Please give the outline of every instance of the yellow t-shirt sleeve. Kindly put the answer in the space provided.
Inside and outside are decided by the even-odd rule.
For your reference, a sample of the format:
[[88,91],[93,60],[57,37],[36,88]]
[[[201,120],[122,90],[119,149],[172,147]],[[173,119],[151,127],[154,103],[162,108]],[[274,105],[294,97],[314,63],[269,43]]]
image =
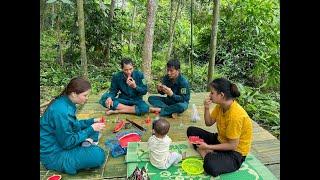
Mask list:
[[212,110],[210,117],[211,115],[211,119],[217,120],[216,119],[218,115],[218,106],[217,104],[214,108],[213,112]]
[[239,139],[241,134],[242,130],[243,123],[242,118],[238,117],[236,118],[230,119],[230,120],[226,129],[226,137],[229,139]]

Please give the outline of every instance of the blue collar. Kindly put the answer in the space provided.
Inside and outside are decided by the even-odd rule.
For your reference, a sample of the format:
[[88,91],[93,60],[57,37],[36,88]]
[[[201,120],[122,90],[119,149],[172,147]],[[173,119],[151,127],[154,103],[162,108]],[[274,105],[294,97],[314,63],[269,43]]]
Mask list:
[[76,107],[75,103],[72,102],[67,95],[64,95],[60,97],[64,100],[66,101],[64,102],[68,102],[66,103],[72,107],[76,108]]

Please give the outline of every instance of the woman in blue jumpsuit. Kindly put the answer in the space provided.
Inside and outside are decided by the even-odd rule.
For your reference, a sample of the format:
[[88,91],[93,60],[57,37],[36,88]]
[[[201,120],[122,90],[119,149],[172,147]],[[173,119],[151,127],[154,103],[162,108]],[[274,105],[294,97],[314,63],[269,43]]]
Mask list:
[[70,174],[76,174],[78,170],[83,169],[100,167],[105,161],[105,154],[103,149],[96,145],[92,145],[88,147],[81,146],[82,143],[86,141],[97,141],[99,132],[105,127],[104,123],[100,123],[98,118],[93,118],[85,120],[77,120],[76,115],[76,104],[83,104],[87,101],[91,86],[87,80],[80,78],[73,78],[62,93],[52,101],[40,119],[40,159],[43,165],[48,169]]

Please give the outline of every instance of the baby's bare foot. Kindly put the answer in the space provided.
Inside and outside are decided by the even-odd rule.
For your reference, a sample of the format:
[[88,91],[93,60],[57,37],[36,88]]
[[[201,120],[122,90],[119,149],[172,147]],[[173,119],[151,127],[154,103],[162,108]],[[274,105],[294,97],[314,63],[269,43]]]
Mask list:
[[186,152],[183,152],[182,155],[182,160],[186,159]]

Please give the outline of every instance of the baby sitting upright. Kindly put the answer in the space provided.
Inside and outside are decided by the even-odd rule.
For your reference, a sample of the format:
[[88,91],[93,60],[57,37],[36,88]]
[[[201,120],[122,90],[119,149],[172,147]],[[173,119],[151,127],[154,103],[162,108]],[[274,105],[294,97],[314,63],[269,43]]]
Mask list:
[[166,119],[162,118],[158,119],[160,120],[155,121],[153,130],[155,134],[151,136],[148,141],[148,145],[150,152],[150,160],[151,164],[159,169],[165,169],[169,168],[172,164],[178,164],[182,159],[182,155],[176,152],[171,152],[169,151],[169,147],[172,141],[170,137],[166,134],[168,133],[170,128],[170,124]]

